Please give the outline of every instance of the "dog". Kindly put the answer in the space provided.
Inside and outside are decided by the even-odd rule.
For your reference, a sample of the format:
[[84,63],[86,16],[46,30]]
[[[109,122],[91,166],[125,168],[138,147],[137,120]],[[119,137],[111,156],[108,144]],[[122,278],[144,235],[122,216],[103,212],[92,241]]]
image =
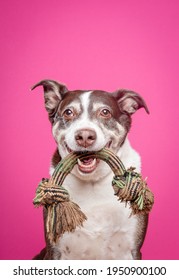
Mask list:
[[[48,245],[33,259],[90,260],[115,260],[119,259],[123,260],[138,259],[142,259],[141,250],[146,234],[148,222],[148,215],[130,215],[131,211],[130,206],[119,202],[115,196],[111,186],[111,182],[114,174],[105,162],[94,158],[89,158],[83,161],[78,160],[78,164],[74,167],[72,171],[66,178],[64,184],[66,189],[69,191],[71,199],[78,204],[87,217],[87,221],[84,222],[83,227],[79,227],[72,233],[64,233],[55,246]],[[59,161],[73,151],[97,151],[105,147],[112,150],[121,160],[126,168],[135,167],[137,172],[140,172],[141,164],[140,156],[131,146],[127,136],[131,126],[132,116],[138,109],[143,108],[149,113],[148,108],[143,98],[137,93],[133,91],[121,89],[111,93],[100,90],[79,90],[69,91],[65,85],[52,80],[43,80],[31,87],[34,89],[39,86],[43,86],[44,91],[45,107],[48,113],[49,119],[52,125],[52,133],[57,145],[57,148],[52,158],[50,169],[51,175]],[[44,207],[44,220],[46,216],[46,210]]]

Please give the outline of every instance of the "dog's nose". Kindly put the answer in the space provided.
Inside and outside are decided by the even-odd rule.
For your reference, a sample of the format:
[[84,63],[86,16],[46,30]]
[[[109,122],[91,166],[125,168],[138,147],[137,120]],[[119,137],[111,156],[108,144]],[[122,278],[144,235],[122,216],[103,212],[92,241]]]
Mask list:
[[88,129],[84,129],[82,130],[78,130],[75,135],[75,139],[78,145],[86,148],[90,146],[92,146],[96,139],[96,132],[94,130]]

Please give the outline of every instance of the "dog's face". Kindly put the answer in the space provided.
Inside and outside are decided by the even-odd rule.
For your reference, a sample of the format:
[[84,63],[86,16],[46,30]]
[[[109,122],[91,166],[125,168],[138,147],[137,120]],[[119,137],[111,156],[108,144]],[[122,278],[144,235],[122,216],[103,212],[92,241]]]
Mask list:
[[[51,80],[44,80],[35,85],[32,89],[40,85],[44,86],[45,102],[45,106],[49,114],[49,118],[52,124],[52,129],[53,135],[57,144],[60,155],[63,158],[69,153],[73,151],[97,151],[105,147],[106,147],[117,153],[124,142],[131,125],[131,115],[137,110],[143,106],[148,113],[148,109],[143,99],[135,92],[124,90],[119,90],[113,93],[98,90],[88,91],[84,91],[78,90],[74,91],[70,91],[63,85]],[[106,175],[109,171],[109,167],[98,159],[94,158],[90,158],[87,160],[82,161],[78,160],[78,163],[73,170],[73,174],[83,180],[97,180]]]

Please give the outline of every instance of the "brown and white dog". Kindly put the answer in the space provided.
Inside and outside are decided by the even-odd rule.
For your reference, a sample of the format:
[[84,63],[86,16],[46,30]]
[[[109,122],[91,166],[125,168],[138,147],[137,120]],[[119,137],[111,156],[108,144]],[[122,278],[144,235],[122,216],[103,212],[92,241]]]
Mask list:
[[[97,159],[92,158],[84,161],[78,160],[78,164],[74,168],[70,175],[65,179],[64,185],[69,191],[71,199],[79,205],[87,217],[83,227],[77,229],[72,233],[65,233],[55,247],[48,247],[43,250],[34,259],[61,259],[65,260],[84,259],[140,259],[141,255],[140,250],[143,243],[147,227],[148,215],[134,215],[130,217],[131,210],[124,203],[120,203],[114,195],[111,185],[113,174],[111,170],[106,163]],[[52,174],[55,167],[59,161],[72,151],[97,151],[106,146],[119,156],[126,168],[133,166],[139,173],[141,164],[139,155],[131,146],[127,138],[128,133],[131,125],[131,115],[142,107],[149,113],[146,103],[137,93],[127,90],[118,90],[113,93],[100,90],[79,90],[69,91],[66,86],[55,81],[51,80],[43,80],[33,86],[32,90],[38,86],[43,86],[45,99],[45,107],[48,112],[50,121],[52,125],[52,132],[57,144],[57,149],[52,159],[50,173]]]

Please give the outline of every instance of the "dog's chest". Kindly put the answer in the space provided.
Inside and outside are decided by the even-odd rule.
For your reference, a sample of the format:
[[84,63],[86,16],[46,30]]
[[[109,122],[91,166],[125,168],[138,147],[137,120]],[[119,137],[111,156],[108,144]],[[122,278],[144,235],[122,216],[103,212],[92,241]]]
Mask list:
[[71,199],[79,205],[87,217],[87,221],[85,221],[83,227],[79,228],[79,227],[72,233],[65,233],[59,241],[58,245],[54,250],[54,258],[69,259],[132,259],[131,251],[135,248],[135,240],[137,228],[137,220],[135,216],[130,217],[131,210],[122,203],[119,202],[116,197],[111,186],[112,174],[111,174],[99,183],[91,184],[93,183],[83,183],[74,179],[73,175],[68,176],[68,178],[65,182],[69,191]]

